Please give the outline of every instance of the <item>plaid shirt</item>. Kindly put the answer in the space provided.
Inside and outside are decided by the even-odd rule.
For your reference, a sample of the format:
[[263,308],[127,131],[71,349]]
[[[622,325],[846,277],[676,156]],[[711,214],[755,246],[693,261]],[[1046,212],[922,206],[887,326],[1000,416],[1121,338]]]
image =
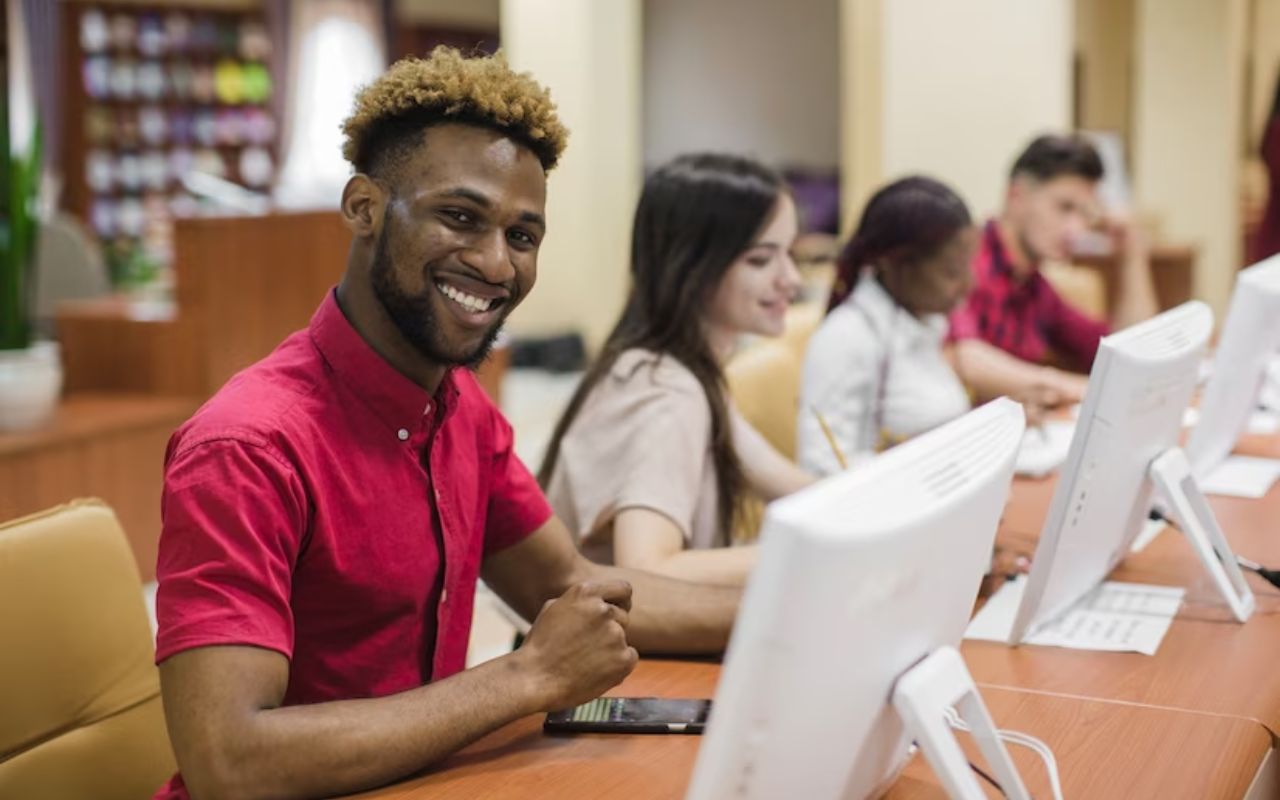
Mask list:
[[1017,282],[993,219],[985,226],[981,244],[973,260],[974,288],[968,297],[950,316],[950,340],[980,338],[1023,360],[1042,363],[1054,356],[1073,368],[1087,370],[1091,366],[1101,338],[1110,331],[1107,325],[1088,316],[1068,305],[1038,271],[1021,283]]

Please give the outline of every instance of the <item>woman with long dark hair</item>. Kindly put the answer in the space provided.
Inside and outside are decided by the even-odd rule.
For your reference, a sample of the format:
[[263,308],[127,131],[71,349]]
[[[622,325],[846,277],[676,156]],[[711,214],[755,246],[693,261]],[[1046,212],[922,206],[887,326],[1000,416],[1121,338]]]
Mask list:
[[1256,262],[1280,252],[1280,74],[1278,74],[1271,111],[1262,135],[1260,154],[1268,175],[1269,193],[1263,217],[1255,234],[1251,249],[1250,260]]
[[957,417],[970,409],[969,397],[943,351],[948,329],[946,315],[966,296],[972,281],[970,263],[978,237],[963,200],[947,186],[929,177],[915,176],[892,182],[875,193],[865,207],[859,225],[839,257],[836,283],[825,319],[808,344],[803,373],[797,432],[797,455],[801,467],[819,475],[838,471],[844,459],[865,457]]
[[781,335],[786,309],[800,281],[789,251],[797,232],[795,205],[775,173],[748,158],[701,153],[680,157],[657,169],[647,180],[635,214],[631,259],[631,288],[624,310],[598,358],[585,375],[554,432],[539,477],[557,513],[578,537],[582,550],[594,559],[704,582],[742,583],[755,561],[755,547],[727,547],[742,523],[742,507],[750,491],[768,500],[801,488],[812,480],[776,451],[735,410],[726,391],[723,365],[741,334]]

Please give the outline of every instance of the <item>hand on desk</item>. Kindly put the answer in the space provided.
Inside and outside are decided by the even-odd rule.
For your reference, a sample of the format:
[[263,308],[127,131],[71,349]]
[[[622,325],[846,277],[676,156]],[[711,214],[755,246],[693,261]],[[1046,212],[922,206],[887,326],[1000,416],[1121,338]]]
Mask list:
[[1028,426],[1037,426],[1044,422],[1046,412],[1062,406],[1073,405],[1082,402],[1088,383],[1088,376],[1067,372],[1048,366],[1042,368],[1036,381],[1025,390],[1012,398],[1024,406],[1026,413]]
[[1020,549],[1010,548],[997,545],[993,551],[990,570],[983,580],[979,590],[979,597],[984,598],[988,597],[1001,587],[1003,583],[1012,578],[1029,572],[1032,563],[1030,556]]
[[542,710],[551,711],[567,708],[595,699],[630,675],[638,660],[638,652],[628,644],[626,634],[631,604],[631,585],[623,581],[575,584],[558,599],[549,601],[544,605],[523,645],[514,655],[526,661],[526,666],[535,681],[535,694]]

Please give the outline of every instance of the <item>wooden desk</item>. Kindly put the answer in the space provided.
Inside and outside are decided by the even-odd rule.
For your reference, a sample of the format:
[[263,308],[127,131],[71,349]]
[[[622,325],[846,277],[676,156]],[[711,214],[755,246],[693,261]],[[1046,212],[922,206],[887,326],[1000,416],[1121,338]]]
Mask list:
[[[1142,553],[1132,555],[1110,576],[1116,580],[1187,587],[1186,601],[1156,654],[1100,653],[1025,645],[1015,648],[992,642],[966,641],[961,649],[975,680],[986,686],[1009,687],[1231,715],[1259,721],[1274,734],[1280,734],[1280,669],[1275,668],[1280,651],[1280,592],[1254,576],[1247,576],[1259,606],[1253,617],[1242,625],[1234,621],[1187,542],[1177,532],[1167,530]],[[1210,496],[1211,504],[1234,550],[1267,565],[1280,564],[1280,485],[1260,501]],[[1033,550],[1053,490],[1054,479],[1016,482],[999,537],[1004,545]],[[1256,455],[1280,455],[1280,437],[1247,437],[1236,450]]]
[[[1056,752],[1066,797],[1084,798],[1144,798],[1153,797],[1242,798],[1270,750],[1271,739],[1260,725],[1235,718],[998,689],[983,690],[997,724],[1027,732],[1044,740]],[[428,774],[399,784],[356,796],[365,800],[446,800],[450,798],[610,798],[614,800],[682,798],[691,776],[701,736],[584,735],[551,737],[541,733],[541,715],[519,720],[470,746]],[[720,666],[711,663],[647,660],[612,694],[679,697],[712,697]],[[895,800],[944,797],[928,765],[917,757],[887,796]],[[1047,779],[1037,757],[1019,747],[1011,750],[1033,795],[1048,797]]]
[[[1055,753],[1065,798],[1243,798],[1268,762],[1272,741],[1266,729],[1254,722],[1232,717],[1192,713],[1160,708],[984,687],[981,693],[999,727],[1030,733],[1045,742]],[[909,765],[884,800],[945,800],[946,795],[926,761],[918,755]],[[1041,759],[1024,747],[1008,747],[1032,797],[1051,797],[1049,783]],[[962,744],[972,760],[981,764],[978,750],[966,736]],[[1001,796],[987,786],[989,798]]]
[[[1197,249],[1192,245],[1156,244],[1150,250],[1150,263],[1158,307],[1162,310],[1167,310],[1191,299]],[[1099,270],[1102,274],[1105,286],[1107,309],[1115,309],[1120,282],[1119,278],[1120,262],[1117,253],[1099,256],[1075,256],[1070,260],[1074,264]]]
[[81,394],[64,398],[51,422],[38,430],[0,435],[0,519],[12,519],[81,497],[96,495],[111,505],[119,518],[131,544],[143,580],[153,579],[160,526],[160,499],[164,451],[170,434],[195,411],[197,402],[185,399],[130,395]]

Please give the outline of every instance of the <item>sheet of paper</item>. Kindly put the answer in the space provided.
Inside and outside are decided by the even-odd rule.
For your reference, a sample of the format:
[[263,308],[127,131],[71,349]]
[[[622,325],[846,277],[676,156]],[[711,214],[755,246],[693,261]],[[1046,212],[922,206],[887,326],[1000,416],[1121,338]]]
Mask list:
[[1015,469],[1018,475],[1041,477],[1050,473],[1062,466],[1067,457],[1075,428],[1075,421],[1056,420],[1047,422],[1037,428],[1028,428],[1024,434],[1017,456]]
[[[1280,432],[1280,413],[1268,410],[1261,409],[1251,413],[1246,424],[1245,432],[1252,435],[1272,435]],[[1198,424],[1200,416],[1199,409],[1194,407],[1189,407],[1184,412],[1182,423],[1183,427],[1193,427]]]
[[1246,432],[1253,435],[1272,435],[1280,431],[1280,413],[1268,410],[1259,410],[1250,415],[1246,428]]
[[[1182,601],[1184,590],[1180,588],[1107,581],[1101,584],[1055,620],[1039,628],[1025,642],[1029,644],[1095,651],[1136,652],[1151,655],[1155,653]],[[1004,584],[970,623],[964,638],[1000,641],[1007,641],[1026,582],[1025,577]]]
[[1206,477],[1199,481],[1200,489],[1207,494],[1255,499],[1263,497],[1280,476],[1280,460],[1247,456],[1233,455],[1226,459]]

